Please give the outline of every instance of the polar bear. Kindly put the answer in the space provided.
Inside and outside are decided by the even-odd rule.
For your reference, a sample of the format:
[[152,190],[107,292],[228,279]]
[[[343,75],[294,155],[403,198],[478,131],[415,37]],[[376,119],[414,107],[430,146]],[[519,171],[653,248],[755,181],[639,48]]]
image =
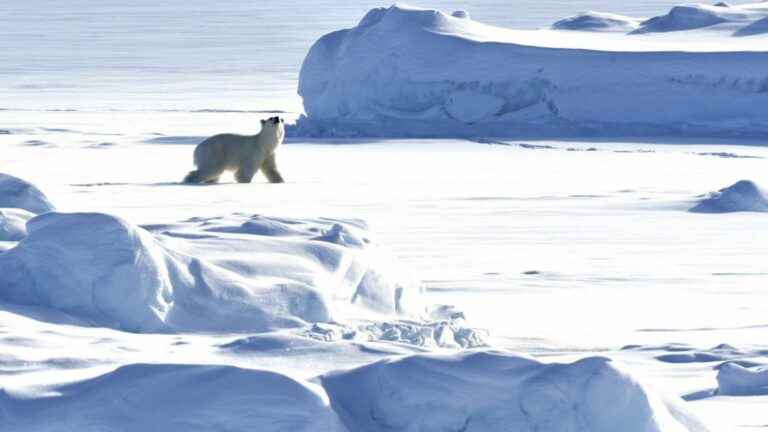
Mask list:
[[283,179],[277,168],[275,154],[278,147],[282,144],[285,132],[283,119],[279,117],[273,117],[267,120],[261,120],[262,129],[258,135],[248,136],[229,134],[221,134],[208,138],[196,147],[194,153],[194,162],[197,168],[189,173],[184,179],[184,183],[216,183],[224,171],[234,171],[236,180],[241,183],[249,183],[260,169],[271,183],[284,183]]

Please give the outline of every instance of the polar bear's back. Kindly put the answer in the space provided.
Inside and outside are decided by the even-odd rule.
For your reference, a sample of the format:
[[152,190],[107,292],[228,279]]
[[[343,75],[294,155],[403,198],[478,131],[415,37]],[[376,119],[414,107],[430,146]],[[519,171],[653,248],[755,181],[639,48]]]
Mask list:
[[234,168],[239,164],[246,150],[246,146],[253,141],[253,137],[235,134],[220,134],[208,138],[197,146],[194,153],[194,162],[199,167],[205,165],[225,166],[228,168]]

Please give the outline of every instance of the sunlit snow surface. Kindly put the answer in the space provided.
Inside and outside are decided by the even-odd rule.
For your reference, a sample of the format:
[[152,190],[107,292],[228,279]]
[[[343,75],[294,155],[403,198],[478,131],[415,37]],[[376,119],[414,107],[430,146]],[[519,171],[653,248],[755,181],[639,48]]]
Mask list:
[[[189,328],[157,334],[124,332],[67,311],[4,302],[0,308],[0,430],[12,421],[16,430],[121,426],[141,430],[154,426],[188,430],[209,427],[290,430],[343,430],[336,411],[374,407],[378,425],[461,428],[468,423],[461,410],[490,412],[476,428],[516,420],[511,404],[532,415],[532,425],[546,431],[546,419],[575,419],[594,406],[578,398],[585,376],[599,375],[596,407],[626,396],[630,414],[647,415],[646,393],[665,430],[677,430],[682,411],[691,411],[713,430],[753,431],[765,427],[768,308],[765,301],[765,212],[699,213],[691,210],[710,199],[724,196],[727,210],[745,210],[729,204],[760,202],[754,188],[729,188],[744,179],[768,188],[765,142],[666,139],[575,141],[472,140],[296,140],[283,147],[279,160],[288,184],[255,183],[192,187],[177,184],[191,166],[192,145],[217,132],[255,133],[259,119],[280,110],[294,120],[302,109],[296,90],[299,67],[311,44],[324,33],[354,26],[376,2],[165,2],[70,2],[34,1],[0,4],[0,13],[9,24],[1,28],[0,170],[36,185],[60,212],[106,212],[155,234],[181,231],[176,251],[235,266],[248,253],[240,248],[237,260],[200,245],[186,230],[197,221],[239,225],[255,215],[286,221],[365,221],[378,245],[425,288],[425,303],[466,317],[466,328],[478,332],[490,348],[534,356],[538,361],[507,354],[456,354],[458,343],[425,342],[412,334],[448,334],[427,321],[363,310],[330,324],[280,329],[275,333],[191,333]],[[519,29],[549,28],[556,21],[588,10],[621,14],[618,26],[639,26],[640,19],[665,15],[676,1],[512,2],[491,0],[466,2],[424,1],[418,6],[465,11],[478,22]],[[638,36],[635,50],[650,50],[663,37],[671,50],[762,50],[760,20],[745,37],[732,37],[737,28],[724,26],[727,42],[718,41],[720,30]],[[0,251],[12,249],[25,234],[31,212],[4,209],[0,211]],[[323,391],[319,377],[353,380],[355,389],[376,376],[394,398],[367,391],[350,407],[344,386]],[[600,43],[606,49],[621,48],[626,36],[609,30],[596,40],[590,32],[575,31],[556,38],[557,45]],[[544,46],[562,31],[509,31],[508,36]],[[445,396],[444,384],[501,398],[466,401]],[[654,389],[639,392],[632,379],[688,402],[660,400]],[[217,395],[218,404],[194,396],[201,391]],[[119,396],[129,403],[103,404],[106,396]],[[594,355],[609,357],[624,365],[615,367]],[[345,376],[331,371],[362,366]],[[399,392],[416,383],[422,392]],[[427,407],[415,413],[407,409],[412,403]],[[449,357],[422,356],[429,350]],[[398,355],[421,355],[400,362]],[[148,415],[137,418],[132,406]],[[346,337],[358,330],[363,338]]]
[[[37,185],[62,212],[106,212],[152,229],[196,218],[231,219],[234,212],[288,218],[357,218],[366,220],[378,242],[398,258],[402,267],[425,284],[427,303],[455,305],[465,315],[471,328],[483,331],[492,347],[568,361],[596,352],[628,363],[633,373],[668,392],[693,399],[687,404],[710,425],[724,422],[731,427],[765,424],[759,397],[711,397],[717,386],[715,365],[732,359],[752,368],[768,361],[761,339],[768,307],[763,300],[765,244],[756,240],[766,225],[764,213],[701,214],[688,211],[711,194],[744,179],[768,185],[763,164],[768,153],[762,146],[693,142],[648,142],[400,141],[339,140],[290,142],[281,149],[280,162],[288,183],[282,185],[225,183],[204,188],[177,184],[191,165],[192,146],[180,144],[223,130],[246,132],[252,127],[253,114],[89,114],[64,112],[18,117],[7,127],[15,132],[0,137],[4,152],[3,170]],[[78,321],[39,309],[15,306],[1,313],[4,387],[23,390],[36,383],[48,385],[109,371],[116,365],[153,362],[225,364],[278,371],[306,378],[341,367],[360,365],[389,355],[418,352],[425,349],[409,343],[308,342],[304,339],[242,339],[244,335],[140,335],[68,325]],[[725,342],[735,348],[716,357],[699,355]],[[320,328],[315,336],[340,332],[344,329]],[[29,140],[45,141],[51,145],[29,147]],[[684,353],[674,361],[663,361],[669,353]]]

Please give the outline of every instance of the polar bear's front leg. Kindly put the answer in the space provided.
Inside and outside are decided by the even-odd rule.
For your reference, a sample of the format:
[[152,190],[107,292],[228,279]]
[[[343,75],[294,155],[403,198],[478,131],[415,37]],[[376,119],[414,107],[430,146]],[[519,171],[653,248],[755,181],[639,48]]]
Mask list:
[[265,157],[263,151],[258,151],[249,157],[241,159],[236,171],[235,172],[235,178],[238,183],[250,183],[258,171]]
[[261,169],[267,179],[272,183],[284,183],[284,180],[277,168],[275,153],[273,153],[267,157],[262,164]]

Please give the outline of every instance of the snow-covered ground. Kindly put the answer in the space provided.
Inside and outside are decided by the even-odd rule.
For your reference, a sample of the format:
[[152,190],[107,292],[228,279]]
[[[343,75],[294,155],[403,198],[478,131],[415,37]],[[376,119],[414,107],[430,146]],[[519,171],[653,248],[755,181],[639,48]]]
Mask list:
[[[216,132],[256,133],[260,119],[278,112],[292,122],[300,118],[302,101],[296,95],[300,64],[313,42],[330,31],[353,27],[377,2],[288,1],[277,5],[236,1],[102,2],[33,0],[0,5],[6,24],[0,33],[0,259],[0,431],[107,430],[497,431],[754,431],[768,428],[768,355],[763,231],[767,226],[768,148],[763,145],[766,5],[673,7],[675,2],[439,0],[419,4],[446,10],[447,16],[395,9],[403,20],[387,20],[375,11],[367,24],[398,23],[406,30],[429,28],[438,42],[468,32],[493,55],[520,55],[514,44],[530,45],[530,61],[557,52],[568,63],[586,65],[583,49],[627,63],[622,76],[583,74],[584,80],[604,85],[643,75],[649,63],[684,80],[646,80],[647,96],[616,85],[628,97],[548,97],[539,107],[568,114],[568,100],[600,101],[612,107],[588,112],[599,120],[626,114],[622,104],[631,102],[656,118],[679,114],[727,111],[735,120],[717,127],[752,139],[679,138],[506,139],[447,128],[432,135],[470,135],[469,139],[298,138],[297,131],[278,156],[286,184],[253,183],[192,186],[178,184],[191,167],[193,145]],[[500,102],[481,84],[453,92],[446,111],[474,124]],[[345,108],[367,108],[373,81]],[[398,105],[386,127],[397,131],[407,106]],[[330,92],[320,108],[344,108],[344,100]],[[324,135],[351,135],[317,119]],[[641,102],[666,98],[676,103],[650,106]],[[422,87],[397,87],[413,97]],[[686,110],[678,103],[685,94],[691,98]],[[629,129],[602,129],[618,136]],[[710,86],[714,71],[724,78]],[[446,65],[435,72],[457,73]]]
[[[218,283],[234,268],[246,275],[271,261],[257,250],[287,253],[255,284],[261,288],[274,273],[304,274],[302,281],[319,280],[339,273],[338,265],[310,263],[318,247],[340,252],[370,240],[383,255],[396,258],[398,266],[382,266],[391,277],[422,282],[426,305],[454,305],[441,316],[411,318],[365,309],[336,316],[335,324],[312,325],[312,315],[273,328],[278,333],[258,334],[243,328],[204,334],[188,332],[227,322],[205,320],[167,335],[126,333],[104,321],[88,320],[114,329],[85,327],[80,310],[7,304],[1,314],[3,386],[14,401],[23,394],[61,393],[68,396],[55,404],[61,407],[100,395],[60,388],[67,382],[111,372],[116,366],[159,363],[225,365],[278,372],[302,381],[341,368],[361,365],[394,355],[457,349],[461,338],[440,341],[445,329],[436,324],[461,311],[466,318],[449,326],[452,332],[474,331],[479,341],[493,348],[535,356],[544,361],[572,362],[594,354],[612,358],[643,383],[691,400],[681,404],[714,430],[751,430],[766,423],[763,396],[712,396],[724,374],[736,375],[729,388],[744,389],[738,382],[768,360],[763,337],[767,308],[763,299],[765,243],[755,240],[767,222],[762,212],[702,213],[689,211],[741,179],[768,185],[764,165],[768,150],[753,143],[647,141],[643,142],[392,140],[291,141],[280,151],[286,185],[228,183],[206,187],[178,185],[191,163],[192,142],[221,130],[247,131],[253,123],[252,114],[107,113],[91,115],[60,111],[5,123],[12,133],[0,136],[4,152],[2,171],[34,183],[60,212],[96,212],[117,215],[129,226],[156,234],[164,253],[196,257],[212,268],[206,281]],[[90,261],[88,276],[99,273],[93,267],[115,265],[121,246],[115,241],[100,245],[88,233],[103,230],[98,220],[74,220],[81,237],[54,239],[58,252],[40,263],[63,284],[76,279],[55,264],[74,259]],[[350,219],[363,219],[371,229],[342,240],[337,233],[324,242],[312,240],[340,221],[354,231],[363,225]],[[138,367],[105,379],[104,391],[129,376],[169,372]],[[12,417],[39,402],[9,402]],[[730,360],[748,369],[743,373],[713,367]],[[227,305],[208,299],[200,317]],[[177,371],[182,377],[223,372],[181,369]],[[347,303],[343,294],[327,305]],[[759,385],[748,394],[764,393]],[[726,343],[733,349],[712,349]],[[48,144],[29,146],[31,140]]]

